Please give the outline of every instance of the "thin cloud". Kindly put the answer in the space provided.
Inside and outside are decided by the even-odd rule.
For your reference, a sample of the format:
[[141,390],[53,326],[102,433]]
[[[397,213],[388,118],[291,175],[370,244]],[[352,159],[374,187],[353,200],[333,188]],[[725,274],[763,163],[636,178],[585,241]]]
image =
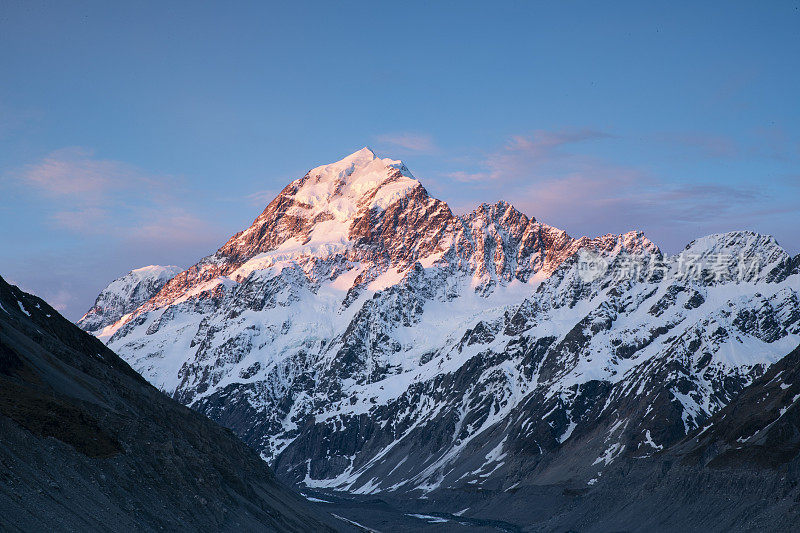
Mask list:
[[718,220],[742,211],[767,199],[766,195],[758,190],[710,184],[702,185],[678,186],[666,184],[655,180],[641,181],[635,171],[615,177],[607,176],[600,178],[578,175],[538,182],[527,188],[521,196],[520,204],[543,219],[567,219],[574,223],[587,224],[606,222],[611,226],[619,227],[620,223],[645,225],[701,223],[708,220]]
[[438,151],[438,147],[433,139],[430,135],[422,134],[401,133],[399,134],[384,134],[376,137],[377,142],[383,145],[387,145],[388,149],[400,149],[408,152],[425,153],[432,153]]
[[467,182],[511,181],[530,177],[532,172],[538,172],[555,162],[566,163],[564,169],[572,171],[581,158],[563,148],[573,144],[612,138],[615,136],[605,132],[588,129],[554,131],[538,130],[529,135],[520,135],[512,136],[501,149],[488,153],[478,165],[482,170],[477,172],[459,171],[451,172],[446,176],[456,181]]
[[74,300],[75,296],[70,292],[64,289],[59,289],[52,293],[46,298],[45,298],[49,305],[61,313],[66,312],[70,304]]
[[[593,175],[577,174],[549,180],[537,181],[515,192],[513,196],[517,207],[541,220],[580,235],[596,235],[611,232],[619,233],[631,230],[642,230],[667,251],[680,249],[692,238],[707,234],[742,229],[752,229],[766,208],[777,204],[776,200],[758,189],[711,184],[691,185],[674,185],[650,178],[634,169],[625,174],[622,168],[617,175]],[[779,212],[771,207],[769,215],[775,215]]]
[[[8,273],[37,288],[48,301],[53,302],[72,319],[80,317],[106,283],[133,268],[147,264],[170,264],[187,265],[212,252],[236,229],[202,215],[215,212],[200,209],[204,198],[183,185],[181,177],[151,173],[124,162],[99,158],[89,149],[69,148],[55,151],[28,165],[0,177],[0,194],[25,204],[34,221],[43,220],[57,229],[80,237],[70,241],[71,247],[35,252],[21,259],[17,269]],[[59,276],[53,276],[51,267],[59,264]]]
[[222,237],[218,229],[213,228],[209,222],[194,215],[182,208],[178,207],[166,210],[149,208],[144,218],[148,221],[142,225],[130,229],[127,234],[129,240],[144,243],[148,243],[154,246],[167,246],[179,242],[184,245],[201,245],[209,243],[209,235],[214,235],[214,242],[219,243]]
[[505,148],[510,151],[522,151],[538,155],[546,155],[551,154],[552,149],[562,146],[592,140],[612,138],[615,137],[608,133],[600,131],[588,129],[582,129],[578,130],[568,130],[556,131],[538,130],[529,136],[518,135],[512,136]]
[[481,182],[487,180],[492,179],[492,175],[487,172],[474,172],[456,171],[454,172],[446,173],[445,176],[453,180],[464,183],[475,182]]
[[[577,149],[579,143],[613,138],[613,136],[593,130],[579,130],[570,132],[535,131],[532,135],[511,137],[502,147],[486,154],[473,165],[474,170],[463,169],[444,174],[447,180],[461,183],[455,198],[456,204],[465,204],[465,198],[471,197],[478,201],[507,199],[525,213],[577,235],[593,235],[639,229],[646,231],[657,242],[667,249],[682,247],[686,242],[686,236],[695,237],[702,234],[746,228],[763,212],[769,211],[777,215],[795,210],[763,188],[712,183],[685,183],[663,180],[644,169],[581,153]],[[702,142],[710,150],[727,150],[726,145]],[[495,191],[503,191],[497,198],[487,198],[487,190]]]
[[56,196],[85,196],[97,197],[105,195],[110,189],[124,185],[137,177],[136,173],[131,167],[116,161],[93,159],[92,152],[81,148],[73,147],[54,151],[37,163],[25,167],[20,176],[23,181],[49,195]]
[[52,215],[52,219],[56,222],[56,224],[75,233],[84,234],[104,234],[107,221],[111,219],[111,214],[108,210],[98,207],[85,207],[76,209],[59,211]]
[[275,190],[259,190],[244,197],[248,202],[251,205],[263,207],[267,206],[278,194]]
[[797,159],[800,154],[800,144],[793,140],[789,134],[782,128],[778,126],[774,126],[767,128],[759,128],[750,132],[745,140],[736,140],[729,136],[699,132],[662,133],[653,136],[653,140],[670,145],[675,148],[688,151],[687,153],[700,155],[704,157],[716,159],[751,158],[771,159],[782,161]]
[[725,136],[709,134],[698,132],[683,132],[685,133],[665,134],[661,135],[657,138],[667,143],[692,150],[706,157],[715,158],[727,158],[736,157],[742,155],[742,149],[737,142],[730,138]]
[[109,235],[120,241],[150,242],[160,246],[166,243],[189,245],[206,242],[211,234],[215,234],[203,220],[192,214],[179,179],[168,175],[153,175],[124,162],[97,158],[90,149],[71,147],[54,151],[15,173],[16,181],[48,205],[51,219],[56,227],[85,236]]

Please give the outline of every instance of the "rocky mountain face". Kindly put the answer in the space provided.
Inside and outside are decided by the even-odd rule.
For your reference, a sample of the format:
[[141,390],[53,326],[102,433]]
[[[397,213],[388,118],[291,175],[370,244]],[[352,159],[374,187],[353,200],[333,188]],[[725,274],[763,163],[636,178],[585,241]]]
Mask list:
[[790,257],[771,237],[742,231],[693,240],[681,253],[667,257],[640,232],[578,239],[523,214],[507,203],[485,204],[461,217],[430,195],[401,162],[379,158],[365,148],[336,163],[315,168],[288,185],[244,231],[233,236],[217,252],[170,279],[156,295],[104,329],[108,344],[158,388],[233,430],[271,463],[283,478],[311,488],[343,490],[352,493],[409,493],[423,496],[460,488],[504,491],[534,484],[576,483],[593,488],[616,465],[660,453],[709,423],[746,388],[800,343],[800,259]]
[[572,531],[593,532],[618,531],[796,531],[800,513],[800,374],[800,348],[796,348],[744,389],[725,407],[716,412],[706,423],[670,447],[648,455],[619,456],[594,483],[587,485],[577,478],[554,484],[523,483],[514,488],[502,490],[471,490],[444,489],[432,493],[430,498],[414,500],[411,505],[397,500],[418,515],[434,513],[448,524],[472,525],[469,519],[480,516],[483,523],[499,524],[497,529],[535,531]]
[[104,328],[115,323],[157,294],[168,281],[183,270],[175,266],[165,266],[151,265],[133,270],[109,284],[98,296],[94,305],[77,323],[80,328],[102,338]]
[[266,464],[231,432],[161,394],[100,341],[77,328],[40,299],[0,280],[0,531],[236,531],[303,531],[332,530],[324,522],[329,519],[278,482]]
[[[697,434],[696,438],[678,448],[684,453],[687,462],[697,462],[717,468],[740,467],[778,469],[785,465],[798,462],[800,454],[800,366],[800,346],[774,365],[751,386],[747,388],[732,402],[717,413]],[[794,466],[794,478],[800,473]]]

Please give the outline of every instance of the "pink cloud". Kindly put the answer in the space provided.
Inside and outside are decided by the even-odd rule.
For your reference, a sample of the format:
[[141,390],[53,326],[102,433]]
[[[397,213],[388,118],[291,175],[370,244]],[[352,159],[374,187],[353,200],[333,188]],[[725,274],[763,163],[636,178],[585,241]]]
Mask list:
[[[618,164],[606,159],[579,153],[570,148],[573,144],[611,137],[601,132],[582,130],[570,132],[536,132],[532,135],[511,137],[505,145],[485,155],[474,165],[478,170],[460,170],[445,174],[445,178],[461,183],[454,204],[464,206],[469,196],[478,201],[508,200],[524,213],[577,235],[591,235],[640,229],[650,233],[652,238],[669,249],[680,247],[696,236],[721,231],[757,227],[759,212],[769,211],[769,215],[797,212],[800,208],[785,205],[757,187],[733,186],[724,184],[667,182],[640,168]],[[728,150],[725,144],[702,141],[703,148],[710,150]]]
[[190,200],[179,185],[179,180],[169,175],[152,175],[124,162],[96,158],[90,150],[79,148],[67,148],[52,152],[36,163],[28,165],[15,174],[18,182],[25,186],[27,191],[52,204],[46,210],[57,227],[85,236],[109,236],[120,242],[128,241],[143,245],[148,242],[157,247],[175,245],[181,246],[206,245],[210,238],[221,238],[207,222],[192,213]]
[[410,152],[429,153],[436,152],[438,149],[434,140],[430,135],[422,134],[400,133],[398,134],[389,134],[379,135],[376,139],[379,143],[387,145],[393,149],[399,148]]
[[137,179],[138,174],[132,167],[117,161],[93,159],[91,151],[74,147],[54,151],[37,163],[27,166],[20,175],[22,180],[46,193],[56,196],[76,195],[98,197],[105,195],[111,188],[127,186],[131,180]]
[[175,245],[184,246],[190,246],[214,244],[220,244],[225,235],[217,228],[213,227],[208,221],[180,208],[172,208],[168,209],[148,209],[140,215],[141,219],[147,221],[142,224],[128,229],[121,237],[132,242],[146,243],[155,246]]
[[53,308],[62,313],[66,311],[75,298],[73,294],[66,290],[62,289],[54,292],[44,298]]
[[584,158],[563,150],[565,146],[582,142],[612,138],[610,134],[594,130],[582,129],[580,130],[565,130],[553,132],[538,130],[527,136],[520,135],[512,136],[503,147],[486,155],[479,165],[484,170],[477,172],[458,171],[449,173],[448,177],[454,180],[464,182],[497,181],[512,181],[544,171],[551,163],[558,162],[567,170],[574,170],[576,165],[580,164]]
[[265,207],[276,197],[278,193],[274,190],[262,190],[249,194],[244,198],[252,205],[263,207]]
[[447,177],[456,181],[463,182],[478,182],[487,180],[492,179],[492,175],[487,172],[473,172],[473,173],[462,171],[457,171],[455,172],[451,172],[446,174],[446,178]]

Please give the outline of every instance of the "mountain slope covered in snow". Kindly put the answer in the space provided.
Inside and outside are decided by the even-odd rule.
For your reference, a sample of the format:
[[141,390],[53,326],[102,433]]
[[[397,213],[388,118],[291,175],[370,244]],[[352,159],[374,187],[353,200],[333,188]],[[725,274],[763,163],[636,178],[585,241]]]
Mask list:
[[777,361],[800,344],[800,260],[790,257],[772,238],[745,231],[714,235],[691,242],[682,253],[667,257],[640,232],[576,238],[527,216],[507,203],[485,204],[465,215],[456,216],[444,202],[431,197],[400,160],[381,159],[365,148],[338,162],[315,168],[288,185],[245,230],[235,235],[214,254],[171,278],[156,294],[103,330],[107,343],[158,388],[234,430],[276,468],[282,477],[309,487],[363,493],[429,493],[461,487],[506,490],[525,484],[576,481],[592,487],[618,461],[657,454],[703,425]]
[[86,331],[101,337],[104,328],[115,323],[127,314],[132,312],[160,291],[165,284],[182,270],[175,266],[151,265],[133,270],[109,284],[98,296],[92,308],[78,320],[77,325]]

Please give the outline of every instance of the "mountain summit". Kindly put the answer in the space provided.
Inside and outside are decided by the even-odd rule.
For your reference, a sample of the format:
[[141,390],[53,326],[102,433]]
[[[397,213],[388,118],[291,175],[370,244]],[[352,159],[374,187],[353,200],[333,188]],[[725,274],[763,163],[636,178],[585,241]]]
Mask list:
[[[308,487],[366,493],[411,492],[419,494],[469,487],[506,490],[519,484],[572,483],[591,488],[617,462],[658,453],[702,427],[741,391],[800,343],[799,264],[768,237],[742,231],[698,239],[679,255],[666,256],[640,232],[579,238],[527,216],[502,200],[458,217],[443,201],[433,198],[400,161],[380,158],[365,148],[335,163],[318,167],[288,185],[245,230],[235,235],[216,252],[170,279],[154,296],[104,330],[106,342],[162,391],[231,428],[273,464],[280,476]],[[738,278],[732,265],[709,264],[719,258],[760,263]],[[652,268],[652,275],[641,276],[641,267]]]
[[580,248],[591,248],[610,252],[660,253],[657,247],[639,232],[591,238],[573,239],[564,232],[528,217],[504,201],[479,206],[476,210],[463,216],[455,216],[446,203],[432,197],[401,161],[378,158],[369,148],[364,148],[337,162],[317,167],[285,187],[247,229],[234,235],[215,253],[169,281],[149,307],[166,305],[192,290],[210,291],[213,285],[233,280],[238,283],[253,272],[292,262],[306,270],[327,270],[329,276],[339,276],[342,268],[356,275],[339,279],[338,287],[348,279],[346,290],[387,275],[399,279],[417,263],[424,267],[436,264],[446,264],[473,278],[474,286],[490,291],[501,279],[504,283],[516,279],[525,283],[537,272],[547,275]]
[[240,257],[251,256],[259,252],[309,253],[339,250],[352,243],[355,236],[354,223],[367,217],[378,217],[391,205],[415,193],[427,199],[427,194],[401,161],[379,158],[368,148],[364,148],[337,162],[312,169],[304,177],[290,183],[267,207],[248,229],[236,235],[219,251],[223,254]]

